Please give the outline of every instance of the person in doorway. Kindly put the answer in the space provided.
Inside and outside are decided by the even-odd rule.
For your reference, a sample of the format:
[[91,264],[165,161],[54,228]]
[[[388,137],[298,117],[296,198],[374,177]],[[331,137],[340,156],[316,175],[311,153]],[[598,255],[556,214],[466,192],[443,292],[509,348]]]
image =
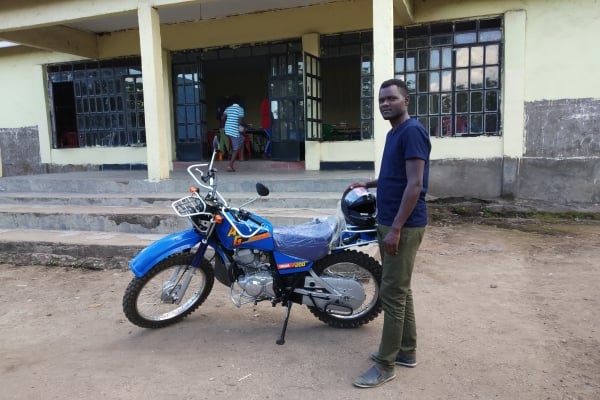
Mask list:
[[[244,162],[245,159],[250,160],[252,155],[252,140],[253,142],[252,134],[248,133],[248,132],[245,128],[243,132],[242,131],[242,135],[244,138],[244,144],[241,150],[240,151],[240,160]],[[245,156],[244,158],[244,150],[247,154],[246,158]]]
[[263,158],[271,158],[271,122],[272,116],[270,108],[270,103],[268,98],[264,98],[261,103],[260,109],[261,115],[261,126],[266,134],[267,140],[265,145],[263,154]]
[[224,98],[217,107],[217,118],[219,125],[219,148],[222,154],[226,156],[230,150],[230,145],[228,136],[225,134],[224,125],[223,113],[227,105],[228,99]]
[[370,355],[374,365],[354,380],[354,385],[363,388],[375,387],[395,378],[395,365],[410,367],[416,366],[416,351],[417,339],[411,280],[416,254],[423,238],[427,221],[427,212],[425,199],[428,183],[431,144],[428,133],[419,121],[410,118],[407,109],[409,102],[408,88],[403,80],[392,79],[381,83],[379,94],[379,109],[384,119],[390,121],[391,127],[387,134],[378,178],[368,182],[357,182],[350,185],[346,191],[356,187],[377,188],[377,230],[379,247],[383,268],[380,295],[384,312],[383,330],[378,351]]
[[244,120],[245,114],[244,108],[240,106],[238,97],[234,96],[229,103],[229,106],[224,110],[222,118],[224,122],[224,127],[225,133],[231,140],[232,149],[229,163],[227,171],[231,172],[235,172],[235,162],[238,157],[240,151],[243,147],[245,139],[243,133],[247,125]]

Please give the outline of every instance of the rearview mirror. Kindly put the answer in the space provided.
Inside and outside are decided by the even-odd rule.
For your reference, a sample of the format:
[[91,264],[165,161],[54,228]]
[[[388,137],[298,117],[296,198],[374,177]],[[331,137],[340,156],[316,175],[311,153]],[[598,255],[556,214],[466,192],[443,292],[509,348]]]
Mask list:
[[269,195],[269,190],[266,186],[261,183],[256,183],[256,187],[257,193],[261,196],[265,196]]

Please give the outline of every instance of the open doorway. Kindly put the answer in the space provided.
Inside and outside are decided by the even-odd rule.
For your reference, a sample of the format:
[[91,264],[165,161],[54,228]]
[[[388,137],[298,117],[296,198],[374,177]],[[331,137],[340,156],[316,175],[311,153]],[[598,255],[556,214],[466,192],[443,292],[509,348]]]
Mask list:
[[[203,54],[203,60],[205,76],[208,133],[207,138],[208,147],[207,152],[211,151],[212,138],[220,135],[222,111],[228,106],[228,100],[235,97],[239,98],[239,105],[244,109],[245,115],[244,120],[249,126],[245,135],[245,141],[240,159],[247,159],[262,158],[267,144],[267,137],[264,129],[261,112],[261,105],[264,99],[268,99],[268,71],[269,59],[267,55],[248,57],[210,59],[211,55]],[[227,137],[222,137],[220,141],[224,157],[230,157],[231,148]]]
[[72,148],[79,147],[78,142],[75,101],[74,86],[72,82],[53,82],[51,87],[52,93],[54,132],[56,132],[56,137],[55,144],[57,148]]
[[220,116],[230,97],[238,96],[245,111],[245,120],[250,126],[246,140],[244,158],[262,158],[270,139],[270,155],[273,160],[297,161],[304,160],[304,91],[302,81],[302,61],[301,40],[294,41],[179,52],[172,54],[173,69],[176,158],[180,161],[194,161],[211,157],[213,137],[220,135]]
[[321,64],[323,87],[323,98],[328,100],[323,102],[323,141],[361,140],[361,92],[358,84],[361,80],[360,59],[358,55],[321,58]]

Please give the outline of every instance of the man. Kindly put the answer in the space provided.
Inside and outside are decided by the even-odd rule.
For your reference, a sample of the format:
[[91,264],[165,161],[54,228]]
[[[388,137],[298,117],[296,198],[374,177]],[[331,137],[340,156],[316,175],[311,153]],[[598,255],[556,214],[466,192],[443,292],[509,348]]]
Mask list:
[[227,171],[231,172],[235,171],[234,165],[240,150],[243,147],[245,139],[243,132],[246,125],[244,121],[245,111],[239,104],[238,96],[234,96],[231,100],[230,104],[223,113],[222,118],[224,125],[225,134],[231,139],[231,146],[232,148],[231,155]]
[[431,147],[428,133],[418,121],[410,118],[407,110],[409,99],[407,86],[402,80],[393,79],[382,82],[379,93],[379,107],[383,118],[389,121],[392,128],[387,134],[380,171],[378,179],[367,182],[357,182],[349,186],[348,190],[361,186],[368,188],[377,187],[377,207],[378,239],[383,268],[380,296],[384,312],[384,322],[381,340],[378,351],[372,354],[371,358],[375,363],[372,367],[355,379],[354,385],[363,388],[375,387],[395,378],[394,365],[410,367],[416,366],[416,328],[411,285],[411,278],[416,254],[423,238],[427,221],[427,213],[425,199],[428,185],[429,159]]

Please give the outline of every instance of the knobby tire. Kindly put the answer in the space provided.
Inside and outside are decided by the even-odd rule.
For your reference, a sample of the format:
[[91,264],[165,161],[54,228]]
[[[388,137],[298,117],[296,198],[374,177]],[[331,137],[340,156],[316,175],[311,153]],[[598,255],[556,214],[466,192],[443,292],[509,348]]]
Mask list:
[[331,267],[344,266],[352,267],[352,265],[365,272],[367,279],[372,279],[375,286],[375,293],[372,293],[372,297],[369,301],[366,309],[357,314],[354,312],[349,316],[341,316],[329,313],[312,306],[308,307],[312,314],[316,316],[319,320],[333,327],[340,328],[355,328],[368,323],[378,316],[382,310],[382,306],[379,297],[379,289],[381,282],[382,267],[374,258],[364,253],[353,250],[346,250],[338,253],[332,254],[316,262],[312,269],[320,276],[326,274]]
[[[210,264],[207,260],[203,260],[196,274],[202,274],[203,283],[201,287],[197,288],[193,286],[194,282],[192,281],[187,289],[186,294],[191,291],[197,298],[188,304],[184,303],[174,310],[166,313],[164,317],[159,316],[153,319],[150,315],[146,316],[139,308],[140,295],[149,283],[156,284],[152,280],[158,276],[161,272],[178,267],[190,267],[195,254],[187,253],[178,253],[167,258],[156,265],[143,277],[136,277],[131,281],[126,290],[123,299],[123,311],[130,322],[140,327],[147,328],[160,328],[168,326],[180,321],[185,318],[199,307],[205,300],[211,291],[214,283],[214,272]],[[157,307],[168,303],[161,303],[160,297],[160,293],[156,293],[156,296],[152,295],[151,300],[155,302]]]

